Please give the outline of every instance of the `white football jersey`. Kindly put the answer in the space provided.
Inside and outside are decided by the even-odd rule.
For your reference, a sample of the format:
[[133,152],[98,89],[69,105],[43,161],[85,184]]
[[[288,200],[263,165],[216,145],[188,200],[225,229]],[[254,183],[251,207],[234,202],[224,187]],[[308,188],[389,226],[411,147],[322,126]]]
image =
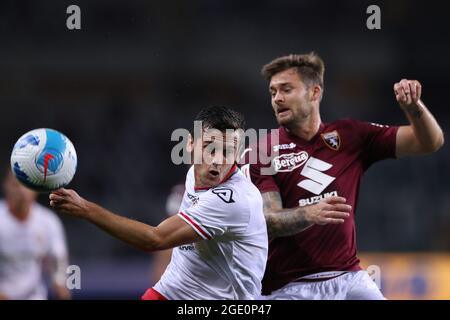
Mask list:
[[7,205],[4,201],[0,201],[0,293],[6,295],[8,299],[47,299],[47,291],[43,279],[43,264],[47,262],[52,270],[52,281],[63,285],[65,281],[67,262],[67,250],[63,227],[58,217],[50,210],[38,204],[33,204],[29,218],[24,221],[19,221],[10,213]]
[[159,282],[153,288],[170,300],[189,299],[254,299],[260,295],[262,278],[264,274],[267,259],[268,241],[266,223],[263,212],[263,204],[260,192],[242,173],[239,169],[233,168],[234,172],[227,180],[213,188],[205,190],[195,190],[194,167],[191,167],[186,177],[186,189],[178,216],[191,226],[204,240],[195,243],[174,248],[171,261]]

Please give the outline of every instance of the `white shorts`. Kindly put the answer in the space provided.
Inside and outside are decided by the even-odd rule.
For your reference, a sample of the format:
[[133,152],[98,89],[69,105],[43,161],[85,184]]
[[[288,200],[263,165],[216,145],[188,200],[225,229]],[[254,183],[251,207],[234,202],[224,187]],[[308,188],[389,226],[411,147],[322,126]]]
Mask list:
[[366,271],[351,271],[330,280],[308,282],[292,282],[266,296],[261,296],[261,300],[385,300],[385,298],[376,284],[370,277]]

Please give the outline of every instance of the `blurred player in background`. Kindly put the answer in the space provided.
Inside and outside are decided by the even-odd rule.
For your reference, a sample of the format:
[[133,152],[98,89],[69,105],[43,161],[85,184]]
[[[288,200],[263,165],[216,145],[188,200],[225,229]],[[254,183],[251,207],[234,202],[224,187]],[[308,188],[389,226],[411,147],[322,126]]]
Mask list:
[[[394,85],[395,97],[410,123],[406,126],[392,127],[348,119],[327,123],[322,122],[319,109],[324,89],[323,79],[324,63],[318,55],[312,53],[304,55],[291,55],[278,58],[263,67],[262,72],[269,84],[272,105],[279,127],[277,137],[280,144],[272,145],[270,136],[260,142],[267,145],[269,150],[278,152],[268,166],[259,163],[250,165],[251,178],[262,194],[270,241],[268,262],[263,282],[263,293],[269,299],[384,299],[383,295],[367,273],[361,270],[357,253],[354,215],[357,201],[361,176],[372,164],[379,160],[431,153],[437,151],[444,143],[443,133],[435,119],[420,99],[422,88],[418,81],[404,79]],[[311,207],[319,206],[328,207],[332,198],[337,196],[345,198],[347,204],[353,208],[349,219],[330,219],[328,225],[322,225],[309,213]],[[265,174],[260,170],[271,168],[273,175]]]
[[[160,280],[161,277],[170,262],[172,253],[172,249],[168,249],[166,250],[162,250],[154,253],[152,265],[151,278],[151,282],[155,283]],[[172,216],[177,214],[183,199],[185,188],[183,184],[178,184],[173,186],[169,195],[166,201],[166,213],[168,217]]]
[[63,227],[56,214],[36,202],[37,194],[20,184],[14,177],[9,169],[3,183],[3,188],[5,200],[0,200],[0,299],[9,299],[20,300],[31,299],[35,300],[47,299],[48,294],[43,276],[44,271],[48,272],[51,282],[51,292],[57,299],[67,299],[71,297],[70,292],[66,287],[66,270],[68,263],[67,247]]
[[[244,118],[238,113],[225,107],[213,107],[202,110],[195,120],[202,122],[200,136],[190,137],[187,148],[198,161],[190,168],[186,178],[186,190],[179,213],[167,219],[156,227],[151,226],[113,214],[105,209],[80,197],[75,191],[62,189],[50,194],[50,204],[60,212],[85,219],[125,242],[143,250],[150,251],[164,250],[174,248],[170,264],[157,284],[146,292],[142,298],[151,300],[180,299],[251,299],[260,294],[261,282],[266,264],[268,240],[261,195],[258,190],[240,171],[235,164],[239,153],[240,138],[239,130],[244,128]],[[231,136],[224,133],[228,128],[234,132]]]

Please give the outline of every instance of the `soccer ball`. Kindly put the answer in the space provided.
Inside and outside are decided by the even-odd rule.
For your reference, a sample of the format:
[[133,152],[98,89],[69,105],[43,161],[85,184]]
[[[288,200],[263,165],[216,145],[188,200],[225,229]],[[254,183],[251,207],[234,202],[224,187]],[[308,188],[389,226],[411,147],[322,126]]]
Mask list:
[[22,184],[29,188],[39,192],[49,192],[68,185],[73,178],[77,167],[77,157],[75,149],[72,143],[66,136],[59,132],[51,129],[42,128],[33,130],[21,136],[14,146],[11,156],[11,168],[14,175]]

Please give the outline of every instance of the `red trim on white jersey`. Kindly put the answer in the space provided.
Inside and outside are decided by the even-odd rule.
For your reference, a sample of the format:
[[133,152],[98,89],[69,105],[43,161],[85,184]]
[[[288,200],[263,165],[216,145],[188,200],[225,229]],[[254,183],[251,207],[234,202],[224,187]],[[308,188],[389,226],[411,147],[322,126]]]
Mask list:
[[196,232],[204,239],[208,239],[208,240],[212,239],[212,237],[206,229],[202,227],[198,224],[191,218],[189,216],[182,212],[179,212],[178,215],[186,222],[193,227]]

